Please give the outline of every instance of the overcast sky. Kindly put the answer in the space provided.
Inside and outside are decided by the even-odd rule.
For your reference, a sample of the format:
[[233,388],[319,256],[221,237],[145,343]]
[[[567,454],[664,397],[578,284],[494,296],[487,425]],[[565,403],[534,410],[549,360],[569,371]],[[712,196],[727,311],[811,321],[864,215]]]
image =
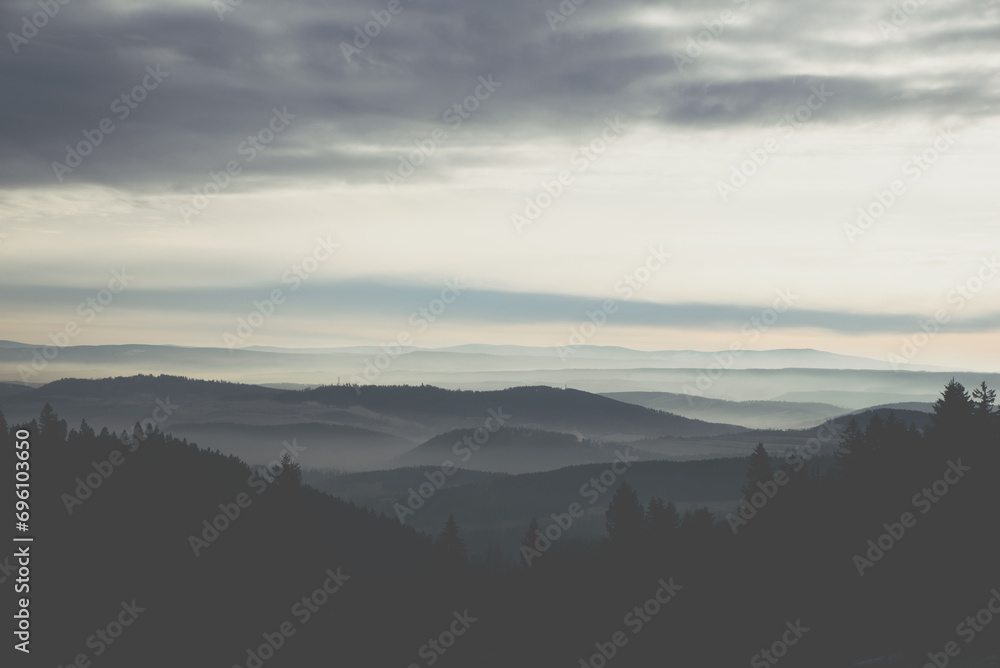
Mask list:
[[[587,343],[648,349],[815,348],[885,359],[911,340],[910,362],[1000,371],[1000,243],[1000,121],[1000,1],[895,3],[866,0],[697,2],[414,0],[162,1],[52,0],[48,15],[32,0],[0,6],[0,121],[0,307],[4,312],[1,338],[39,343],[76,322],[73,344],[160,343],[217,346],[278,289],[281,300],[240,345],[317,346],[384,343],[408,332],[417,346],[477,343],[566,344],[572,328],[616,300]],[[412,314],[434,308],[450,280],[460,294],[432,320]],[[874,215],[859,226],[859,207]]]

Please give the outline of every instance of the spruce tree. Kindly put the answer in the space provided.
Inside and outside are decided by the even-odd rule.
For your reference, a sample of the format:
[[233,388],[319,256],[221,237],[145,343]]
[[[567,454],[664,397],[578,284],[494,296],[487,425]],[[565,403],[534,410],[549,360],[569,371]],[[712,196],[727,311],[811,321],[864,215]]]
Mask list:
[[646,525],[651,547],[659,554],[664,553],[675,539],[676,533],[680,520],[676,507],[672,502],[665,505],[662,499],[654,497],[650,500],[646,514]]
[[50,442],[64,442],[68,434],[68,428],[66,422],[60,419],[50,404],[46,403],[41,412],[38,425],[39,431],[39,436]]
[[530,522],[526,533],[521,542],[521,563],[526,568],[531,566],[542,553],[537,550],[536,546],[539,536],[540,526],[536,518],[533,517]]
[[986,382],[983,381],[980,387],[973,390],[972,397],[975,403],[975,412],[978,419],[989,419],[993,415],[996,402],[996,391],[989,389]]
[[276,477],[276,480],[280,486],[291,489],[299,489],[302,485],[302,474],[301,465],[297,462],[293,461],[289,453],[285,452],[280,459],[280,469]]
[[941,396],[935,403],[933,407],[932,424],[928,431],[929,435],[936,444],[961,442],[968,434],[975,411],[975,406],[964,386],[953,378],[944,389]]
[[742,489],[743,498],[748,500],[752,495],[760,490],[759,484],[763,484],[773,481],[773,473],[770,458],[762,442],[759,442],[752,453],[749,459],[749,467],[746,475],[747,481],[746,486]]
[[464,571],[467,560],[467,551],[464,542],[459,535],[458,526],[453,515],[450,515],[434,546],[435,555],[438,566],[446,573],[457,575]]
[[709,535],[714,526],[714,517],[707,507],[701,507],[685,514],[682,525],[682,529],[694,538],[700,538]]
[[612,543],[622,546],[636,547],[641,543],[644,531],[645,519],[644,509],[635,491],[628,483],[624,482],[619,486],[612,499],[606,512],[606,528]]
[[841,442],[835,454],[835,458],[838,471],[841,477],[846,480],[852,480],[860,474],[871,460],[865,433],[860,427],[856,419],[852,418],[841,438]]

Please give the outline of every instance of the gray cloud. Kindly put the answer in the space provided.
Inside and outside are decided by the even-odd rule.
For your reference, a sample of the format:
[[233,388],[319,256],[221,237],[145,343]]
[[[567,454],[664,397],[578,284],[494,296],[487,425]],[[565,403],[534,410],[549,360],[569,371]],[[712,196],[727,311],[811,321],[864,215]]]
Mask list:
[[[304,284],[295,291],[285,284],[224,288],[174,289],[144,289],[131,286],[114,299],[114,310],[190,313],[223,313],[242,317],[253,308],[253,300],[265,300],[273,289],[282,288],[287,300],[280,308],[281,316],[337,320],[338,314],[397,318],[404,324],[408,316],[440,296],[442,284],[435,285],[356,280],[331,283]],[[897,333],[907,335],[916,330],[919,321],[930,320],[930,314],[852,312],[801,308],[796,305],[772,320],[774,314],[762,315],[773,304],[747,305],[697,303],[659,303],[622,300],[620,293],[616,298],[617,311],[608,319],[612,325],[689,329],[739,329],[746,324],[763,319],[777,329],[814,328],[849,335]],[[605,299],[547,293],[504,292],[495,290],[463,289],[461,297],[447,308],[446,321],[473,324],[514,324],[577,323],[587,320],[586,312],[600,310]],[[22,285],[6,287],[0,301],[0,307],[11,314],[41,308],[74,319],[77,305],[95,296],[96,289]],[[1000,311],[971,318],[957,318],[940,327],[942,332],[975,333],[996,331],[1000,326]]]
[[[402,0],[404,10],[348,64],[340,45],[387,3],[379,1],[356,4],[295,0],[271,4],[248,0],[220,21],[210,3],[138,5],[109,2],[68,3],[15,55],[6,34],[19,31],[22,18],[39,10],[34,2],[5,3],[0,11],[6,53],[0,61],[0,87],[13,93],[0,110],[0,182],[9,187],[57,184],[50,164],[107,116],[117,127],[66,181],[149,191],[187,191],[234,157],[239,143],[266,124],[273,107],[286,107],[298,117],[233,186],[234,191],[280,186],[286,183],[381,182],[404,146],[442,123],[441,112],[472,93],[478,76],[493,74],[503,85],[447,143],[459,153],[428,165],[419,178],[446,178],[450,169],[476,159],[486,146],[545,138],[582,139],[605,115],[619,113],[635,122],[687,127],[720,127],[767,124],[804,102],[810,86],[823,81],[836,97],[817,119],[823,123],[913,117],[932,120],[956,113],[970,118],[996,114],[996,85],[985,85],[976,58],[996,53],[998,25],[973,6],[925,7],[889,39],[882,39],[875,23],[892,12],[863,2],[752,2],[745,11],[732,2],[588,2],[552,31],[544,12],[558,8],[556,1]],[[725,8],[746,21],[731,26],[681,73],[672,56]],[[158,64],[171,75],[121,123],[109,109],[114,99],[142,81],[146,66]],[[680,19],[666,28],[639,23],[636,12],[670,8]],[[927,54],[940,60],[931,72],[919,63]],[[842,39],[847,33],[860,36],[855,44]]]

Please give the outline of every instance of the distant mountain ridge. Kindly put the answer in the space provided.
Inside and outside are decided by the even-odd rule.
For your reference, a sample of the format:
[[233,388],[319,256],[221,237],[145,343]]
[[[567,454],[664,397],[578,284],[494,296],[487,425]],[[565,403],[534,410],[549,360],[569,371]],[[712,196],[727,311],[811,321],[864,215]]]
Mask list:
[[[232,349],[219,347],[135,344],[67,346],[58,348],[58,355],[51,357],[51,345],[0,341],[0,379],[41,382],[67,377],[103,377],[144,373],[164,373],[258,383],[295,382],[313,384],[347,382],[362,384],[381,382],[417,384],[424,381],[440,384],[440,373],[476,374],[539,371],[555,372],[570,369],[704,369],[724,367],[731,370],[800,368],[821,369],[890,370],[894,367],[887,361],[807,349],[745,350],[734,356],[727,351],[642,351],[619,347],[583,345],[575,348],[573,356],[561,357],[555,347],[472,344],[439,348],[405,347],[391,352],[392,364],[375,367],[374,358],[389,355],[381,346],[354,346],[303,349],[257,346]],[[901,370],[944,370],[928,366],[903,364]],[[531,384],[525,377],[520,384]]]
[[843,414],[849,410],[844,407],[826,403],[788,402],[757,400],[731,401],[693,395],[663,392],[614,392],[602,394],[607,397],[677,414],[686,417],[711,421],[722,420],[735,423],[748,428],[771,428],[780,429],[803,428],[820,424],[826,420]]

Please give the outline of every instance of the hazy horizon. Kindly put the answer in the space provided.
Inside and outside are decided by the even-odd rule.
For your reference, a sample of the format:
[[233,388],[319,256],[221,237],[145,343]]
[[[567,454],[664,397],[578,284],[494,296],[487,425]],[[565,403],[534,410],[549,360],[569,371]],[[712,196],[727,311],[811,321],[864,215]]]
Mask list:
[[408,333],[417,346],[435,347],[476,342],[556,346],[593,319],[605,321],[586,342],[646,349],[807,348],[953,368],[1000,368],[996,207],[991,182],[1000,151],[994,30],[1000,13],[986,2],[919,6],[910,14],[858,0],[801,7],[769,0],[614,4],[402,2],[394,15],[380,6],[171,1],[138,8],[100,0],[84,11],[68,4],[39,27],[30,23],[36,4],[20,0],[0,7],[9,52],[0,80],[17,94],[1,112],[8,128],[0,142],[0,305],[6,314],[3,338],[41,343],[73,324],[72,344],[172,344],[215,347],[258,311],[268,316],[237,344],[301,347],[383,344]]

